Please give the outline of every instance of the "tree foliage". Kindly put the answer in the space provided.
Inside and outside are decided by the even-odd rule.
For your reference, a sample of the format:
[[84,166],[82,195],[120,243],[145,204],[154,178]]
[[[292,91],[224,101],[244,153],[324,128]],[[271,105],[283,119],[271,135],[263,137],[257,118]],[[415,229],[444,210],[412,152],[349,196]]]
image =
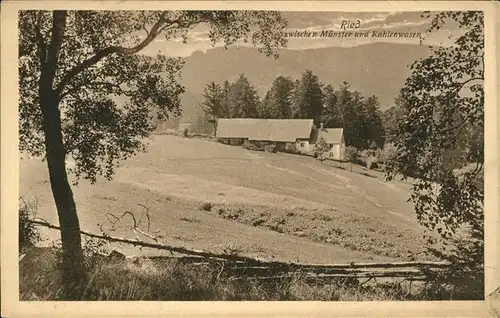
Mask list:
[[320,124],[323,107],[323,97],[322,84],[317,76],[313,74],[311,70],[306,70],[303,74],[295,89],[293,101],[293,107],[294,111],[293,114],[294,118],[306,118],[313,119],[315,124]]
[[205,87],[203,96],[204,100],[202,104],[202,109],[205,114],[205,118],[198,117],[198,125],[201,129],[203,125],[201,121],[205,120],[211,122],[213,125],[214,131],[216,134],[217,126],[217,119],[224,116],[224,112],[225,108],[223,104],[224,100],[224,93],[223,89],[219,85],[214,82],[212,82]]
[[385,140],[385,133],[382,120],[382,114],[379,108],[379,104],[378,100],[376,96],[372,96],[367,99],[363,105],[364,112],[363,113],[362,123],[363,131],[362,130],[363,139],[368,141],[370,144],[369,148],[382,148],[384,144]]
[[365,100],[362,94],[358,91],[352,90],[349,83],[343,82],[337,91],[333,92],[327,87],[326,94],[325,120],[329,123],[329,127],[335,123],[339,127],[343,127],[346,145],[354,147],[359,150],[373,148],[381,148],[385,142],[383,125],[382,120],[382,114],[379,109],[379,104],[376,97],[372,96]]
[[[483,259],[483,211],[484,205],[483,172],[483,145],[479,145],[484,127],[484,50],[483,13],[470,11],[466,12],[445,12],[434,15],[428,33],[439,30],[447,23],[454,23],[460,26],[461,33],[455,40],[454,45],[433,47],[430,56],[414,63],[411,68],[412,72],[400,94],[405,109],[403,119],[400,123],[395,141],[398,156],[390,162],[388,178],[392,178],[400,172],[405,178],[412,174],[420,177],[415,180],[411,196],[419,222],[432,231],[436,231],[444,247],[434,251],[442,257],[457,261],[458,259],[475,266],[482,266]],[[473,148],[473,157],[465,148]],[[473,160],[470,166],[463,166],[467,161]]]
[[266,94],[261,106],[260,115],[261,119],[262,118],[288,119],[292,117],[292,109],[293,97],[294,83],[291,78],[279,76],[273,81],[271,88]]
[[240,74],[237,80],[232,84],[229,87],[227,102],[228,103],[226,107],[230,113],[232,118],[257,118],[259,114],[258,113],[260,101],[259,97],[255,88],[251,84],[244,74]]
[[317,157],[320,161],[324,161],[326,159],[324,156],[331,148],[323,137],[320,137],[318,141],[315,146],[314,150],[317,155]]
[[20,198],[18,228],[19,248],[19,253],[24,253],[30,248],[36,246],[41,240],[39,229],[33,224],[28,221],[35,217],[38,207],[38,203],[35,201],[27,201],[23,198]]
[[212,82],[205,87],[203,96],[204,100],[202,104],[202,107],[205,114],[214,119],[224,116],[222,112],[223,110],[222,106],[223,100],[223,91],[219,84]]
[[324,109],[323,113],[322,120],[325,126],[326,127],[330,127],[334,128],[343,127],[344,124],[343,111],[340,104],[338,99],[338,95],[332,85],[329,84],[324,87],[324,93],[323,91],[324,99]]
[[403,119],[407,111],[407,107],[403,106],[404,101],[401,97],[395,99],[395,104],[383,112],[382,117],[383,128],[385,133],[385,142],[391,142],[395,137],[398,131],[399,124]]

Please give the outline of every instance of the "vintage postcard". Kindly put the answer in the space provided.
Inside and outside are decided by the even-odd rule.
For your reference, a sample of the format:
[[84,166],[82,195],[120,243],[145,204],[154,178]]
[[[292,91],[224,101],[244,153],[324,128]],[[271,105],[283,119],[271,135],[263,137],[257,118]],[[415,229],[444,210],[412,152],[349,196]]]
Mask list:
[[498,6],[496,2],[256,2],[8,1],[2,4],[2,260],[2,314],[8,317],[49,315],[122,316],[428,316],[499,316],[498,227],[498,49]]

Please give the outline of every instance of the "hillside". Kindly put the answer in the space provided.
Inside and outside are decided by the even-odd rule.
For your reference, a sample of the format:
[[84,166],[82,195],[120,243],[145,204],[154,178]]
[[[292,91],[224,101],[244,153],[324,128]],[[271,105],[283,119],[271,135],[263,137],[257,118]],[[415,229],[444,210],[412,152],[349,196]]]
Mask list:
[[412,63],[428,54],[428,47],[400,44],[377,43],[347,48],[328,48],[301,50],[282,50],[278,59],[269,58],[252,48],[238,47],[230,47],[226,50],[222,48],[215,48],[204,53],[199,51],[186,58],[181,81],[186,88],[186,93],[182,98],[184,122],[194,121],[199,111],[199,105],[204,86],[212,81],[220,84],[225,80],[234,80],[239,74],[244,73],[262,97],[269,88],[273,79],[280,75],[298,78],[304,70],[310,69],[324,82],[337,87],[344,81],[349,82],[353,89],[359,90],[364,96],[378,95],[382,110],[390,107],[409,74],[409,67]]
[[[159,234],[164,243],[217,252],[229,248],[235,248],[245,255],[281,260],[298,260],[312,263],[383,260],[406,260],[421,257],[420,230],[416,223],[411,204],[407,203],[409,185],[395,182],[387,183],[379,179],[321,164],[309,157],[248,151],[238,147],[227,146],[208,141],[162,135],[154,136],[148,153],[130,159],[121,166],[112,182],[99,181],[94,187],[83,181],[74,190],[82,227],[86,231],[100,232],[99,224],[109,228],[109,213],[119,216],[130,210],[145,222],[145,207],[149,208],[151,225],[149,232]],[[41,203],[38,216],[52,223],[58,224],[45,165],[33,159],[21,161],[20,194],[26,198],[35,198]],[[124,220],[112,235],[136,237],[130,229],[131,220]],[[51,232],[51,238],[57,238],[57,232]]]

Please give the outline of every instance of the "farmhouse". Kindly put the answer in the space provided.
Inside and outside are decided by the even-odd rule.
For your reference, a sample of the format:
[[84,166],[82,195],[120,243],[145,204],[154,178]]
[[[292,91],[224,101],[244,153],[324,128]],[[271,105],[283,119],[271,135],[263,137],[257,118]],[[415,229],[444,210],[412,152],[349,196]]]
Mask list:
[[292,149],[294,147],[299,151],[308,152],[310,147],[310,140],[313,127],[313,120],[305,119],[259,119],[240,118],[236,119],[218,119],[216,137],[220,142],[232,145],[240,145],[246,142],[258,143],[264,145],[274,143],[278,151],[284,151]]
[[275,144],[277,151],[294,151],[305,154],[313,154],[315,144],[322,136],[331,148],[328,154],[328,158],[336,160],[344,160],[345,148],[343,134],[343,129],[322,128],[318,129],[314,126],[312,119],[255,119],[245,118],[225,119],[217,119],[217,126],[216,137],[219,142],[231,145],[241,145],[247,142],[263,145]]

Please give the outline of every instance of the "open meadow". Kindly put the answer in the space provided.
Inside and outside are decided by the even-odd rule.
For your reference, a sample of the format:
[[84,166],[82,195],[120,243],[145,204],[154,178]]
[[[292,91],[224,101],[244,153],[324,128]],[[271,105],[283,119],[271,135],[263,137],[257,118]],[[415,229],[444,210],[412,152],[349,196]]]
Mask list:
[[[156,236],[161,243],[216,252],[229,252],[272,260],[293,261],[312,263],[338,263],[368,261],[423,260],[421,235],[422,230],[417,224],[411,203],[407,202],[410,185],[400,182],[385,182],[381,172],[369,171],[371,177],[361,173],[362,169],[358,167],[353,171],[332,166],[331,162],[321,163],[309,157],[280,153],[253,152],[237,147],[219,144],[213,141],[167,135],[156,135],[151,138],[148,151],[123,162],[112,181],[99,180],[94,186],[83,180],[73,190],[79,213],[82,230],[97,233],[110,228],[115,216],[120,217],[126,210],[134,214],[142,230]],[[36,158],[21,160],[20,195],[29,200],[37,199],[39,206],[37,216],[58,225],[57,215],[51,194],[46,165]],[[132,219],[125,215],[111,235],[146,240],[150,239],[132,231]],[[158,254],[158,251],[138,251],[126,246],[117,248],[125,254]],[[58,238],[59,232],[42,229],[42,234],[53,240]]]

